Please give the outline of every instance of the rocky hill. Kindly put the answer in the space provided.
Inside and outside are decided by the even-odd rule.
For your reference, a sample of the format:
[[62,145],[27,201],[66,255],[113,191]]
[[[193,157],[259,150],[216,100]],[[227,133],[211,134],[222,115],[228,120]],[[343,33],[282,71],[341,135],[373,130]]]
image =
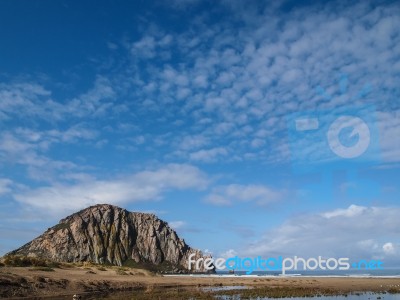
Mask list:
[[187,261],[190,254],[194,253],[196,258],[203,257],[201,252],[188,246],[183,239],[179,238],[174,230],[169,227],[167,223],[159,219],[153,214],[130,212],[126,210],[112,205],[103,204],[90,207],[64,218],[55,226],[49,229],[40,236],[20,248],[8,253],[14,255],[34,256],[61,262],[91,262],[100,264],[123,265],[131,264],[148,265],[158,267],[162,266],[164,270],[174,271],[187,269]]

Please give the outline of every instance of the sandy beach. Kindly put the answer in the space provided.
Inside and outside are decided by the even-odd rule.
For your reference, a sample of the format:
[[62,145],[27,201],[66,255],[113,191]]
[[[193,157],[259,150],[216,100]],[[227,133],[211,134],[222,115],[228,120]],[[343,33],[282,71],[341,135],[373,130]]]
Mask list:
[[145,270],[127,268],[107,267],[81,267],[55,268],[51,271],[44,271],[39,269],[18,267],[1,267],[0,272],[0,297],[5,298],[31,297],[35,296],[46,297],[65,295],[65,296],[77,294],[82,295],[89,295],[93,293],[131,291],[140,291],[148,295],[150,300],[153,291],[181,289],[199,292],[202,288],[230,286],[248,287],[255,291],[273,296],[279,291],[279,295],[295,296],[299,295],[342,295],[357,292],[381,292],[400,293],[400,278],[363,278],[341,277],[251,277],[234,276],[230,277],[208,276],[203,277],[193,276],[164,276],[151,273]]

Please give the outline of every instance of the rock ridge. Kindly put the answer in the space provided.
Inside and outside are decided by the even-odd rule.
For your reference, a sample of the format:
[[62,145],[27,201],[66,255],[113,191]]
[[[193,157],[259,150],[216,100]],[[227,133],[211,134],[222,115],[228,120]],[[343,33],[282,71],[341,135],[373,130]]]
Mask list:
[[[187,263],[189,255],[194,254],[193,260],[204,257],[201,251],[192,248],[185,243],[167,223],[153,214],[134,212],[130,212],[122,208],[107,204],[100,204],[89,207],[60,220],[58,224],[50,228],[41,235],[20,248],[8,253],[14,255],[35,256],[59,262],[91,262],[99,264],[107,264],[121,266],[131,262],[149,264],[156,266],[165,265],[174,270],[187,270]],[[205,270],[197,270],[202,272]]]

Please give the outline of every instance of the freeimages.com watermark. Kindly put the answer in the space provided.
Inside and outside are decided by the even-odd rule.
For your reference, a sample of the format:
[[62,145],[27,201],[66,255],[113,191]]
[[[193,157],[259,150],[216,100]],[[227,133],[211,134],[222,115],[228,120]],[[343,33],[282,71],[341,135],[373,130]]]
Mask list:
[[305,271],[322,270],[348,270],[351,268],[359,270],[372,270],[383,269],[383,262],[379,260],[361,260],[351,263],[349,258],[323,258],[322,256],[318,256],[318,258],[304,258],[296,256],[283,258],[282,256],[274,257],[269,257],[264,259],[260,256],[254,258],[246,257],[242,258],[237,256],[231,257],[227,259],[223,258],[217,258],[215,259],[211,257],[194,259],[195,254],[191,254],[188,259],[188,271],[192,270],[196,271],[205,270],[209,271],[214,269],[224,271],[224,270],[235,271],[245,271],[248,276],[255,271],[281,271],[281,275],[285,275],[287,271],[297,271],[301,270]]

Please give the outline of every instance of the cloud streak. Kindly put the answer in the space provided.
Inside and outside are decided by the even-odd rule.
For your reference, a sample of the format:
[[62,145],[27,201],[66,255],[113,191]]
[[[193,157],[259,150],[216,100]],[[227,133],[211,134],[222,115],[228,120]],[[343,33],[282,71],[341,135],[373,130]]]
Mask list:
[[107,180],[102,180],[89,178],[78,183],[69,185],[60,183],[49,186],[26,190],[20,193],[15,193],[14,198],[20,203],[37,209],[44,210],[49,213],[63,214],[67,211],[71,212],[94,204],[105,203],[119,205],[143,201],[156,201],[161,199],[163,194],[171,190],[183,190],[192,189],[196,190],[205,188],[208,184],[207,176],[197,168],[189,165],[170,164],[155,170],[148,170],[128,175],[119,179]]
[[251,185],[229,184],[231,185],[219,186],[215,187],[211,193],[205,198],[205,202],[215,205],[230,205],[236,202],[253,202],[259,205],[267,205],[283,199],[286,192],[282,190],[273,189],[266,186],[260,185]]

